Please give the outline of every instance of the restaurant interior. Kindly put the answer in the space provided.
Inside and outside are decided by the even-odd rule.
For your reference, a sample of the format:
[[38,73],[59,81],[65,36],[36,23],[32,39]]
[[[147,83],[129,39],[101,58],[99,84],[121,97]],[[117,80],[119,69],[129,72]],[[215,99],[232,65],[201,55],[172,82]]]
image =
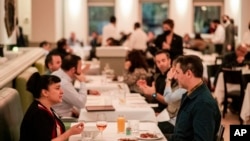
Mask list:
[[[142,89],[138,90],[138,80],[143,79],[151,86],[154,73],[157,73],[157,65],[155,60],[156,50],[164,49],[164,44],[159,48],[154,44],[157,37],[163,33],[165,19],[172,19],[174,26],[170,27],[173,33],[181,37],[182,55],[196,55],[202,60],[203,70],[203,79],[217,103],[221,114],[221,127],[217,134],[217,141],[230,141],[230,125],[248,125],[250,114],[250,63],[250,21],[249,17],[250,9],[250,0],[0,0],[0,141],[19,141],[21,124],[25,113],[34,99],[27,89],[27,83],[33,73],[37,72],[41,75],[52,73],[45,61],[47,56],[64,40],[67,47],[66,52],[80,57],[81,58],[86,90],[96,90],[98,94],[87,94],[85,105],[80,109],[77,117],[60,117],[67,129],[79,122],[83,122],[85,127],[82,133],[69,136],[68,141],[88,140],[86,136],[91,136],[90,140],[120,141],[131,140],[146,140],[141,136],[153,135],[152,140],[167,141],[168,137],[159,127],[157,123],[173,119],[170,113],[165,109],[158,113],[155,109],[160,105],[153,93],[149,97]],[[126,79],[133,76],[127,76],[127,63],[131,50],[140,50],[147,64],[149,75],[145,77],[139,76],[133,78],[133,85]],[[238,65],[233,65],[231,56],[226,60],[228,54],[236,54],[236,58],[242,52],[244,61]],[[116,36],[108,36],[114,33],[105,34],[105,27],[112,24],[111,19],[112,15],[116,20],[114,26]],[[216,37],[218,27],[222,28],[223,32],[223,42],[217,41]],[[96,125],[100,121],[105,121],[105,128],[95,133]],[[231,44],[226,41],[230,36],[226,28],[231,25],[233,33],[232,37],[233,43]],[[138,42],[144,42],[145,48],[137,48],[132,42],[132,38]],[[82,82],[76,80],[73,85],[78,92],[82,87]],[[139,23],[140,34],[135,34],[137,28],[135,23]],[[133,56],[132,60],[139,60],[140,56]],[[222,48],[221,52],[217,50],[219,44]],[[91,135],[83,132],[91,130]],[[139,130],[144,132],[138,136]],[[214,29],[212,23],[216,23]],[[226,16],[228,21],[224,22]]]

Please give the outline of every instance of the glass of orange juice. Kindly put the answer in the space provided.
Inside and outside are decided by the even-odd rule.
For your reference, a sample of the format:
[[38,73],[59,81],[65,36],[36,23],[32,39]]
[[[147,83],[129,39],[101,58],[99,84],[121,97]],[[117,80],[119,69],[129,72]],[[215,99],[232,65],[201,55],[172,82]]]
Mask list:
[[119,115],[117,119],[117,127],[118,133],[124,133],[125,129],[125,117],[123,115]]

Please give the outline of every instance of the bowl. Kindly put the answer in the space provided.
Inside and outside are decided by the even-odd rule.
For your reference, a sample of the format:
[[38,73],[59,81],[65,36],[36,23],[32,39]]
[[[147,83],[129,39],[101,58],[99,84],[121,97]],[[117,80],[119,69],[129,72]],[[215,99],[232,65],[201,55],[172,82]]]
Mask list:
[[99,133],[99,131],[96,126],[86,126],[85,125],[84,130],[81,135],[82,135],[82,138],[87,139],[95,139],[96,137]]

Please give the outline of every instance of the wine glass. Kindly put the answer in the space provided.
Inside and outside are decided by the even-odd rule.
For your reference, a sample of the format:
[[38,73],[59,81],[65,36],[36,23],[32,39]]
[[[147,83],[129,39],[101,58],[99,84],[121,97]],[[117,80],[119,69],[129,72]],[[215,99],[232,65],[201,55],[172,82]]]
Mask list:
[[97,114],[96,125],[98,129],[101,133],[101,138],[103,138],[103,131],[107,126],[106,116],[105,113],[99,113]]

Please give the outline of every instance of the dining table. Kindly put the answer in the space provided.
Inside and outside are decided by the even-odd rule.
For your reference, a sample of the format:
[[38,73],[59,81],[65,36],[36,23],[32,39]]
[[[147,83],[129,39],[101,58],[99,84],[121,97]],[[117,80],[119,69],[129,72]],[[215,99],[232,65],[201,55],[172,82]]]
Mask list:
[[249,122],[250,114],[250,83],[248,83],[246,88],[244,97],[241,110],[240,115],[240,116],[244,122],[244,125],[248,120]]
[[[156,140],[157,141],[167,141],[167,140],[158,127],[156,123],[152,122],[140,122],[139,125],[139,130],[137,133],[133,133],[130,135],[126,135],[124,131],[124,133],[117,133],[117,123],[115,122],[108,122],[107,125],[106,130],[105,128],[101,136],[100,132],[93,140],[94,141],[118,141],[121,139],[134,139],[137,141],[149,140],[152,141]],[[83,138],[81,134],[78,134],[70,136],[68,141],[83,141]],[[143,134],[145,134],[147,133],[154,134],[158,137],[152,138],[143,138],[139,135]],[[84,125],[84,127],[92,126],[96,126],[96,122],[85,122]],[[126,121],[125,126],[126,128],[128,124],[128,123]],[[77,123],[71,123],[72,126],[76,124]]]
[[[87,121],[87,122],[95,120],[96,114],[101,112],[106,114],[107,116],[107,120],[110,121],[115,121],[117,116],[121,115],[125,116],[126,119],[131,120],[138,120],[143,121],[156,122],[158,121],[156,116],[152,107],[156,107],[159,105],[155,104],[150,104],[146,102],[144,97],[137,93],[132,94],[130,93],[126,93],[125,100],[126,101],[122,103],[119,98],[118,93],[105,93],[100,96],[90,96],[92,95],[87,96],[87,102],[85,107],[80,110],[80,114],[78,120],[79,121]],[[113,106],[114,110],[108,111],[110,110],[98,111],[89,111],[85,108],[88,107],[89,106]],[[162,113],[164,118],[166,121],[170,119],[168,114],[169,113],[166,112]]]
[[[213,94],[217,101],[219,105],[220,109],[221,111],[222,109],[222,102],[223,104],[225,94],[224,89],[224,83],[223,72],[220,72],[218,76],[218,77],[214,93]],[[242,70],[242,75],[250,74],[250,69],[249,71],[248,67],[239,67],[237,68],[233,68],[236,70]],[[240,90],[240,85],[230,84],[226,84],[231,86],[228,86],[228,91]]]
[[[117,81],[113,81],[113,80],[104,75],[86,75],[86,88],[88,89],[97,90],[102,93],[105,92],[107,92],[120,89],[121,87],[128,93],[130,92],[129,88],[126,83]],[[76,80],[74,84],[75,88],[79,88],[80,87],[80,83],[81,82],[77,81]]]

